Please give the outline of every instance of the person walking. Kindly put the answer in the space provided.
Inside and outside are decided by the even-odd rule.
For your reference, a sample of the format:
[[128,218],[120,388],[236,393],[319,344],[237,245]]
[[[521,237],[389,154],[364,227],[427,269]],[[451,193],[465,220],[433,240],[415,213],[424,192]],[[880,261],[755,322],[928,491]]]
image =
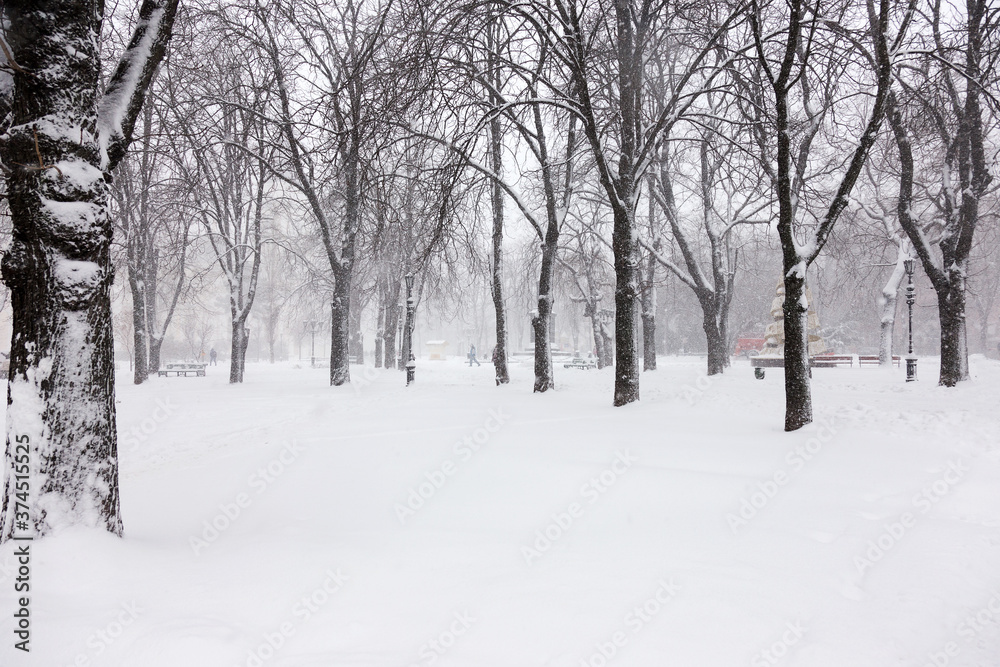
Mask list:
[[209,355],[210,359],[210,365],[217,365],[217,353],[213,346],[213,348],[210,351]]
[[468,355],[469,365],[471,368],[474,362],[478,366],[482,366],[478,359],[475,345],[473,344],[470,348]]

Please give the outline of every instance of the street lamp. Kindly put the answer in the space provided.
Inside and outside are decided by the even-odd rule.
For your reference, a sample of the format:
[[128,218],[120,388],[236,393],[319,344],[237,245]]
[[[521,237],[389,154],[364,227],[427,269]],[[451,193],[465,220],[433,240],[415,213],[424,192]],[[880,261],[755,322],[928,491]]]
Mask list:
[[917,364],[917,359],[913,352],[913,306],[915,302],[915,288],[913,284],[913,275],[915,267],[915,261],[912,257],[903,261],[908,280],[906,291],[906,302],[908,306],[908,353],[906,359],[906,382],[911,382],[916,380]]
[[315,320],[307,320],[303,322],[305,328],[311,335],[311,367],[315,367],[315,338],[317,331],[318,333],[320,323]]
[[406,291],[407,289],[406,313],[407,329],[406,334],[408,355],[408,359],[406,363],[406,385],[408,386],[415,381],[415,371],[416,365],[413,350],[413,336],[415,301],[412,292],[414,277],[413,273],[408,273],[405,277]]

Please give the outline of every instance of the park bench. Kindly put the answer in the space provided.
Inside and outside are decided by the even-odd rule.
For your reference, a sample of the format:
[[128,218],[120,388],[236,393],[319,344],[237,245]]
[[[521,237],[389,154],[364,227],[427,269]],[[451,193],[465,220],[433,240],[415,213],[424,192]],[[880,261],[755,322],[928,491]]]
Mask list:
[[[809,358],[809,366],[810,378],[813,367],[820,368],[830,368],[840,366],[853,366],[853,355],[819,355]],[[764,379],[765,375],[764,368],[784,368],[784,358],[780,356],[759,355],[750,357],[750,363],[755,375],[756,379]]]
[[172,374],[178,377],[182,376],[186,377],[190,375],[196,376],[206,376],[205,369],[207,365],[203,363],[168,363],[164,369],[158,370],[158,375],[162,377],[168,377]]
[[818,355],[810,359],[811,366],[818,368],[830,368],[842,366],[848,366],[853,367],[854,359],[853,355]]
[[[879,366],[879,359],[878,355],[859,355],[859,366],[863,367],[866,366]],[[893,354],[892,361],[893,365],[899,367],[901,364],[901,357]]]
[[583,358],[577,357],[564,364],[564,368],[568,369],[571,368],[576,368],[585,370],[595,368],[597,367],[596,363]]

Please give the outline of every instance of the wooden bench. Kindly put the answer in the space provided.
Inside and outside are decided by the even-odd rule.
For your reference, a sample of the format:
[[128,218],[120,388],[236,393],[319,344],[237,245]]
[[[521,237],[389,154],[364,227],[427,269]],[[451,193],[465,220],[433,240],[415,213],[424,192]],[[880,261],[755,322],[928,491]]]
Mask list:
[[163,369],[158,370],[158,376],[163,377],[168,377],[172,374],[178,377],[182,376],[186,377],[190,375],[196,376],[206,376],[205,368],[208,364],[198,363],[170,363]]
[[[859,366],[863,367],[866,366],[879,366],[879,359],[878,355],[859,355]],[[892,364],[899,368],[901,364],[901,357],[893,354],[892,360]]]
[[819,355],[810,359],[812,366],[818,368],[830,368],[842,366],[846,366],[853,367],[853,363],[854,359],[853,355]]

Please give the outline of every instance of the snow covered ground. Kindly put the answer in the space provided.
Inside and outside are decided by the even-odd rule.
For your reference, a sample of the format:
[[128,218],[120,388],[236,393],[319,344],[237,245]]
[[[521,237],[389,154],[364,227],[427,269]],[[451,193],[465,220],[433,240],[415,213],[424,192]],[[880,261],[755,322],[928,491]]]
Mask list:
[[[122,378],[118,386],[122,501],[126,539],[74,530],[34,543],[31,655],[12,650],[12,616],[0,620],[0,665],[171,667],[299,666],[621,667],[1000,665],[1000,362],[973,358],[974,381],[952,390],[936,387],[934,362],[921,359],[920,382],[906,385],[900,369],[817,369],[813,375],[817,423],[797,433],[782,433],[783,395],[780,369],[758,382],[744,359],[722,378],[708,380],[702,358],[661,359],[659,371],[642,375],[642,402],[623,408],[611,408],[612,371],[557,370],[558,392],[532,396],[529,365],[513,367],[511,386],[495,388],[490,365],[469,369],[457,361],[419,363],[416,385],[405,389],[401,372],[354,368],[352,387],[330,388],[326,370],[249,364],[244,386],[228,386],[226,366],[211,367],[207,378],[159,378],[137,388]],[[0,609],[14,609],[12,545],[0,549]]]

